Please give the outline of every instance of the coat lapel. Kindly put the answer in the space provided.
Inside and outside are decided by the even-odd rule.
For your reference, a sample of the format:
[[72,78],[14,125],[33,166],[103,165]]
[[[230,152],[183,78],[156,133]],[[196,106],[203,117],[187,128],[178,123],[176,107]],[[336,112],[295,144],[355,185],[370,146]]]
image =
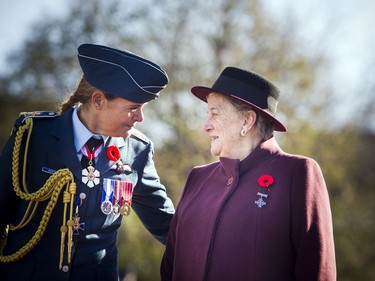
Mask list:
[[112,146],[117,146],[121,152],[125,149],[126,145],[126,144],[123,138],[115,138],[109,137],[102,152],[100,154],[98,160],[96,164],[96,169],[102,174],[106,173],[107,171],[115,166],[115,162],[109,160],[107,155],[106,152],[108,147],[114,145]]
[[[82,177],[82,169],[81,164],[77,156],[77,152],[75,149],[73,132],[72,115],[73,109],[68,112],[60,116],[58,123],[55,127],[55,129],[51,131],[51,136],[57,140],[54,146],[55,153],[57,154],[59,158],[74,175],[76,178],[81,179]],[[95,168],[99,171],[101,175],[105,173],[115,165],[115,161],[110,161],[107,156],[106,153],[107,148],[112,145],[117,146],[120,150],[122,155],[125,155],[124,150],[126,150],[126,141],[122,138],[115,138],[109,137],[105,144],[104,148],[100,154],[97,162]]]
[[56,139],[56,142],[53,149],[54,149],[59,158],[74,175],[77,178],[81,179],[82,175],[82,171],[81,164],[77,156],[77,152],[75,150],[73,131],[72,118],[72,114],[73,110],[66,113],[61,115],[58,120],[54,130],[51,131],[51,136]]

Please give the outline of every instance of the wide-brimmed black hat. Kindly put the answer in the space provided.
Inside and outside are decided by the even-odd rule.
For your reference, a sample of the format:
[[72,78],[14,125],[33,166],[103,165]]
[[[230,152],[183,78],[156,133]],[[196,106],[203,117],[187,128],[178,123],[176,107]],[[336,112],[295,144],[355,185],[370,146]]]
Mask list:
[[82,44],[78,49],[78,57],[85,79],[92,85],[98,89],[133,102],[144,103],[157,98],[161,90],[165,88],[168,82],[168,77],[165,71],[158,65],[146,59],[126,50],[120,50],[109,47],[93,44]]
[[195,96],[204,101],[207,102],[207,96],[212,92],[217,92],[221,94],[235,98],[256,108],[260,114],[264,114],[272,119],[274,123],[274,130],[284,132],[287,130],[285,125],[277,119],[275,117],[279,95],[279,89],[270,81],[258,74],[234,67],[226,67],[215,82],[212,87],[198,86],[193,87],[191,91]]

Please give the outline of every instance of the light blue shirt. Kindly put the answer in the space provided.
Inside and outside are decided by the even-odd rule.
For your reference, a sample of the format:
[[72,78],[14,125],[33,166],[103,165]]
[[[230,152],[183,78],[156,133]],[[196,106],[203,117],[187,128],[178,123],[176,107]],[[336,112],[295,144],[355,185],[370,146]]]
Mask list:
[[[78,116],[79,105],[78,107],[77,105],[74,109],[72,117],[73,127],[74,142],[77,154],[78,159],[81,160],[82,156],[82,154],[81,150],[87,141],[93,136],[97,138],[101,138],[104,140],[104,144],[108,138],[109,137],[101,135],[95,134],[94,134],[87,128],[85,126],[81,121]],[[98,151],[98,155],[100,154],[103,148],[103,146],[101,146]],[[97,156],[95,160],[97,161]]]

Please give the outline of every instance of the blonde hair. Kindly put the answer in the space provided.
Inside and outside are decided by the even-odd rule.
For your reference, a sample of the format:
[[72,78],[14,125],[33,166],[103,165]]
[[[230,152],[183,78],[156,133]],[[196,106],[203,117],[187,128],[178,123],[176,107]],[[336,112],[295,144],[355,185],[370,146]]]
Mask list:
[[90,99],[93,92],[95,91],[99,91],[103,92],[103,93],[107,99],[111,100],[115,98],[115,96],[100,90],[93,86],[82,76],[79,82],[75,91],[75,92],[69,94],[65,100],[63,100],[59,106],[59,112],[62,114],[69,110],[69,109],[78,104],[82,104],[83,105],[87,103]]

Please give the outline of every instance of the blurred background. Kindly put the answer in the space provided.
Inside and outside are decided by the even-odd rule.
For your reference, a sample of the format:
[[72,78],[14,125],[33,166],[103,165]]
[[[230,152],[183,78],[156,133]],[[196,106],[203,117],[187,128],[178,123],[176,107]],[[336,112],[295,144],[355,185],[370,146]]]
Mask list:
[[[286,152],[306,155],[317,160],[321,165],[328,187],[333,215],[338,277],[342,281],[375,280],[375,244],[374,240],[375,228],[375,157],[375,34],[372,29],[375,23],[375,0],[323,1],[259,0],[208,0],[204,1],[194,0],[177,1],[169,0],[105,0],[78,1],[66,0],[44,1],[1,0],[0,11],[2,21],[0,28],[0,148],[4,146],[15,120],[21,111],[56,110],[57,104],[73,91],[81,75],[76,55],[78,44],[91,42],[129,50],[152,60],[163,66],[170,78],[170,83],[158,100],[147,105],[145,109],[145,121],[137,127],[150,137],[156,145],[155,160],[159,174],[173,201],[177,205],[187,174],[191,168],[214,160],[209,153],[209,141],[202,129],[206,114],[205,104],[190,94],[190,87],[197,85],[211,86],[225,66],[236,66],[257,72],[274,81],[282,91],[277,117],[288,126],[288,132],[274,134]],[[164,247],[146,232],[134,213],[124,220],[119,239],[120,267],[124,281],[159,281],[159,266]]]

